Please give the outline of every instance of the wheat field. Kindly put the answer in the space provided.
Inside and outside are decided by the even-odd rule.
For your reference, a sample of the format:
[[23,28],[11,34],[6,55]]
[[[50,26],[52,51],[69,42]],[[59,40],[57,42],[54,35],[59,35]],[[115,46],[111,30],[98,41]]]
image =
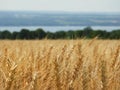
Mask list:
[[86,40],[83,39],[79,40],[28,40],[30,41],[25,40],[21,41],[19,40],[9,41],[11,40],[6,40],[0,41],[0,90],[120,90],[120,41],[118,40],[99,40],[95,39],[91,40]]

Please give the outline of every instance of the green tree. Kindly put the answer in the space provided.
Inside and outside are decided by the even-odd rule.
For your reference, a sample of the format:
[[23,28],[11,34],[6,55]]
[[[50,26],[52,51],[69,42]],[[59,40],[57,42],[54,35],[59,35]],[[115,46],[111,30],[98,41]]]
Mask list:
[[71,30],[69,31],[67,31],[66,35],[67,39],[75,39],[75,32]]
[[47,32],[46,34],[46,38],[49,39],[55,39],[55,34],[51,32]]
[[58,39],[65,39],[66,37],[66,32],[64,31],[59,31],[55,32],[55,38]]
[[37,39],[37,36],[35,31],[30,31],[29,34],[30,39]]
[[4,30],[6,31],[1,31],[0,36],[1,39],[11,39],[12,37],[11,31],[10,33],[8,30]]
[[75,33],[75,37],[76,39],[81,38],[82,38],[83,32],[83,30],[78,30],[73,33]]
[[85,29],[84,27],[83,33],[83,37],[90,38],[92,37],[92,33],[93,29],[90,27],[86,27]]
[[109,38],[112,39],[120,39],[120,30],[115,30],[111,32],[110,31],[110,35]]
[[13,32],[12,35],[12,39],[18,39],[19,37],[19,32]]
[[22,29],[19,34],[18,38],[21,39],[30,39],[29,33],[30,34],[29,32],[31,32],[27,29]]
[[36,34],[37,39],[42,39],[46,37],[46,32],[42,29],[40,28],[35,31],[35,36]]

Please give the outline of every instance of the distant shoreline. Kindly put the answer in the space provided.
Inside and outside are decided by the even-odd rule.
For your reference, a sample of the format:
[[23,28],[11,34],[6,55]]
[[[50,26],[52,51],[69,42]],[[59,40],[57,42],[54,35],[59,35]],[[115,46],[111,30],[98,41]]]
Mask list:
[[[80,30],[85,28],[86,27],[88,26],[0,26],[0,31],[7,30],[12,31],[10,32],[16,31],[20,31],[21,29],[25,29],[34,30],[40,28],[41,28],[46,31],[54,32],[62,30],[64,31],[73,30]],[[89,26],[93,29],[98,30],[103,30],[110,31],[120,29],[120,26]]]

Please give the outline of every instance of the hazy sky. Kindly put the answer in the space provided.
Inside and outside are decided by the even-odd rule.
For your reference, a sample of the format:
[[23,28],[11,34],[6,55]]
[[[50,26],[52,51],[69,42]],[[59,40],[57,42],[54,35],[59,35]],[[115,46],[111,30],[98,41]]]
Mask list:
[[120,0],[0,0],[0,10],[33,10],[42,11],[40,10],[45,11],[43,10],[48,11],[73,11],[77,12],[75,11],[90,12],[120,12]]

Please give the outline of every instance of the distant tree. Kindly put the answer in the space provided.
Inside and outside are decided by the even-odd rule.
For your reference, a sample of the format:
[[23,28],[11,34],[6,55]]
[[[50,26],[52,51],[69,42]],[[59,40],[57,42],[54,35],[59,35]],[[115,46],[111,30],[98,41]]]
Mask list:
[[105,39],[107,34],[106,31],[99,30],[95,30],[97,31],[93,31],[96,33],[94,35],[99,37],[97,38]]
[[46,38],[49,39],[55,39],[55,34],[51,32],[47,32],[46,34]]
[[18,38],[21,39],[30,39],[30,35],[29,37],[30,31],[27,29],[22,29],[19,34]]
[[66,32],[64,31],[59,31],[55,32],[55,38],[58,39],[65,39],[66,37]]
[[2,39],[2,32],[0,30],[0,39]]
[[101,39],[120,39],[120,30],[114,30],[110,32],[108,32],[104,30],[105,31],[101,30],[94,30],[90,27],[87,27],[82,30],[78,30],[74,31],[72,30],[68,31],[64,31],[50,32],[46,32],[42,29],[40,28],[34,31],[30,31],[27,29],[23,29],[19,32],[15,32],[17,31],[11,33],[11,32],[7,30],[3,31],[0,31],[0,39],[45,39],[43,38],[52,39],[77,39],[85,37],[88,39],[96,37],[96,36]]
[[75,39],[75,32],[71,30],[69,31],[67,31],[66,34],[67,39]]
[[42,39],[46,37],[46,32],[42,29],[40,28],[36,30],[35,33],[35,34],[38,39]]
[[92,33],[93,29],[90,27],[86,27],[85,29],[84,27],[83,33],[83,37],[90,38],[92,37]]
[[111,31],[110,34],[109,38],[112,39],[120,39],[120,30],[113,30],[115,31]]
[[82,38],[83,30],[78,30],[73,33],[75,33],[75,37],[76,39],[81,38]]
[[19,37],[19,32],[13,32],[12,35],[12,39],[18,39]]
[[11,39],[12,35],[11,32],[10,32],[7,30],[3,31],[1,31],[0,36],[1,39]]
[[37,39],[37,36],[35,31],[30,31],[29,34],[29,38],[32,39]]
[[90,31],[94,30],[89,26],[87,27],[86,27],[82,30]]

